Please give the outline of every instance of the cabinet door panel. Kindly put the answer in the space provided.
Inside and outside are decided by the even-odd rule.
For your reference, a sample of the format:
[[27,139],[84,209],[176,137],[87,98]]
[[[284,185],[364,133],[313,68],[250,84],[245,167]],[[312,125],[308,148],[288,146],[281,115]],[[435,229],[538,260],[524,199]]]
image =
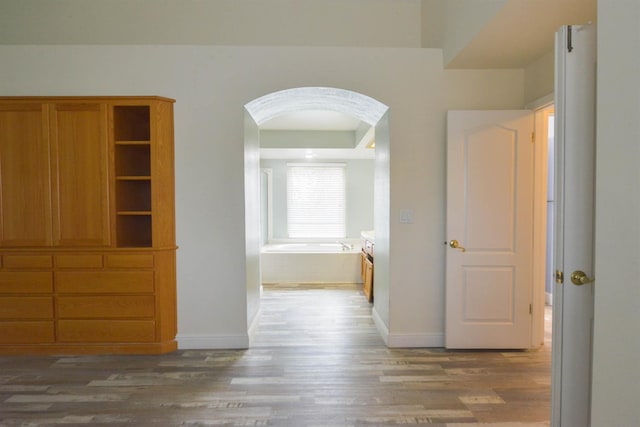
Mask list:
[[365,259],[365,276],[363,286],[363,291],[369,302],[373,302],[373,263],[369,259]]
[[52,257],[48,255],[5,255],[3,258],[3,267],[10,269],[47,269],[52,267]]
[[56,298],[56,309],[59,318],[64,319],[128,318],[149,318],[155,316],[155,301],[153,295],[136,296],[128,295],[119,295],[117,296],[64,296]]
[[88,343],[109,342],[152,342],[155,338],[155,322],[150,320],[61,320],[57,322],[57,337],[60,342],[84,342]]
[[47,116],[44,112],[42,104],[0,104],[0,246],[44,246],[51,245],[52,237],[51,208],[51,195],[49,142],[47,124]]
[[102,255],[98,254],[76,254],[72,255],[58,255],[55,257],[56,267],[59,268],[102,268],[103,264],[103,259]]
[[0,272],[0,292],[5,293],[27,294],[36,293],[50,293],[53,289],[52,273],[48,272]]
[[65,246],[108,246],[110,242],[109,223],[108,153],[107,134],[107,121],[106,104],[54,104],[51,109],[51,126],[55,197],[53,229],[54,233],[54,245]]
[[55,281],[56,291],[62,293],[149,293],[154,291],[153,275],[153,271],[99,272],[73,272],[59,272],[55,273]]
[[9,321],[7,322],[0,322],[0,344],[29,344],[54,343],[54,332],[53,321]]
[[0,297],[0,319],[14,320],[19,319],[53,319],[53,303],[51,297]]
[[107,267],[112,268],[153,268],[154,264],[153,254],[149,254],[131,255],[127,254],[125,255],[107,255],[105,263]]

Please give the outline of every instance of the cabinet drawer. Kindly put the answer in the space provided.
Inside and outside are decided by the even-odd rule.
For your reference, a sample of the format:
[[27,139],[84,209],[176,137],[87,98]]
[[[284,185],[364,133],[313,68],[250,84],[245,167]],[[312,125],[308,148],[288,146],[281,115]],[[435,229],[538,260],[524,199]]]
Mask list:
[[4,268],[13,269],[31,269],[52,268],[52,257],[47,255],[5,255],[3,258],[3,264]]
[[102,342],[151,342],[155,340],[155,322],[143,320],[60,320],[57,324],[57,337],[59,342],[89,342],[93,343]]
[[105,260],[105,264],[107,268],[153,268],[154,264],[153,254],[139,254],[131,255],[115,254],[113,255],[106,255]]
[[55,257],[56,263],[56,268],[102,268],[103,262],[102,255],[96,254],[86,254],[84,255],[59,255]]
[[0,297],[0,320],[5,319],[53,319],[53,305],[51,297]]
[[0,321],[0,344],[27,344],[50,343],[54,342],[54,330],[53,321]]
[[88,319],[93,318],[138,318],[153,317],[155,313],[154,296],[82,296],[80,297],[68,296],[56,298],[56,312],[58,317],[67,319],[82,318]]
[[119,272],[111,271],[107,272],[102,271],[98,272],[59,272],[55,273],[56,292],[67,293],[144,293],[153,292],[154,288],[153,277],[153,271],[135,271]]
[[53,291],[52,277],[52,273],[48,272],[0,272],[0,293],[49,293]]

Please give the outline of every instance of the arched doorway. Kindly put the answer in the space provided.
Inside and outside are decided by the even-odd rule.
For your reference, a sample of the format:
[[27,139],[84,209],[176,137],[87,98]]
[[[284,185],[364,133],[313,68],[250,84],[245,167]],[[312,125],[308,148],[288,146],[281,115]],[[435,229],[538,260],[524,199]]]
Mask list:
[[245,189],[246,278],[247,296],[247,322],[250,341],[253,327],[259,311],[261,283],[260,266],[260,193],[261,189],[260,170],[260,125],[275,117],[292,112],[311,110],[334,111],[351,115],[374,128],[375,136],[374,185],[374,228],[376,236],[375,283],[375,297],[373,311],[373,317],[380,332],[388,331],[389,317],[389,277],[390,175],[389,159],[390,147],[388,107],[375,99],[359,93],[342,89],[321,87],[303,87],[274,92],[253,100],[245,105],[244,133]]

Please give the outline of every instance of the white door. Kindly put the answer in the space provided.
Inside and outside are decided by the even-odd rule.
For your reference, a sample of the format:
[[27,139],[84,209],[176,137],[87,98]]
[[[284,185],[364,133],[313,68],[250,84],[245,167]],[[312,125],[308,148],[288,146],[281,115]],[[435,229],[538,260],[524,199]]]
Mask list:
[[446,305],[445,344],[447,348],[530,348],[531,336],[533,215],[533,112],[519,110],[515,111],[449,111],[448,117],[447,181],[446,272]]
[[556,35],[556,205],[556,271],[562,273],[563,278],[558,277],[554,290],[553,307],[553,346],[552,421],[553,426],[589,426],[590,420],[591,350],[594,288],[592,283],[573,284],[572,273],[584,272],[584,278],[576,281],[589,282],[593,277],[593,246],[595,118],[596,36],[595,26],[563,27]]

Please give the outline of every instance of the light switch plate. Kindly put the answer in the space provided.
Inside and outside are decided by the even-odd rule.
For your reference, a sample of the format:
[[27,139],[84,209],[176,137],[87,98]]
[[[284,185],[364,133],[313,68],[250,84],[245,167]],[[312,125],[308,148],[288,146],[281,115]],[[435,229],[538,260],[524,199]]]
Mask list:
[[412,224],[413,222],[413,210],[411,209],[404,209],[400,211],[400,223],[405,224]]

